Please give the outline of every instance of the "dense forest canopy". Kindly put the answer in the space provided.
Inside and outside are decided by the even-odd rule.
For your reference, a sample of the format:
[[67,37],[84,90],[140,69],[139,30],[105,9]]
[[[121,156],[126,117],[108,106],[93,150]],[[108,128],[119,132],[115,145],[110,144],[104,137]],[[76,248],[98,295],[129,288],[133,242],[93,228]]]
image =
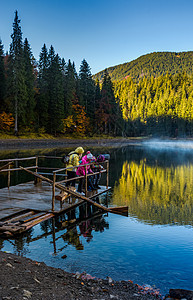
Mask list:
[[[144,55],[130,62],[129,62],[111,67],[107,68],[107,70],[112,80],[113,81],[122,80],[130,76],[133,79],[138,80],[144,76],[150,76],[157,77],[161,75],[165,75],[168,73],[172,75],[183,72],[185,72],[190,75],[193,71],[193,50],[188,52],[156,52]],[[94,79],[97,78],[102,81],[104,74],[104,70],[92,76]]]
[[82,60],[78,73],[74,64],[70,59],[66,61],[55,52],[53,45],[48,48],[43,44],[38,61],[34,58],[32,50],[27,38],[23,39],[21,24],[16,10],[9,52],[5,54],[3,43],[0,39],[0,132],[6,132],[10,134],[35,133],[40,135],[47,133],[56,136],[60,135],[87,136],[99,135],[128,136],[160,135],[165,136],[193,136],[193,66],[192,62],[193,52],[172,53],[168,52],[161,52],[145,55],[132,62],[107,69],[96,75],[92,76],[90,67],[86,60]]
[[119,134],[117,125],[114,120],[122,119],[121,112],[117,117],[117,112],[119,109],[119,104],[115,102],[112,83],[107,71],[104,75],[104,79],[101,85],[93,80],[90,67],[84,58],[81,63],[79,73],[77,73],[75,65],[70,59],[66,61],[55,52],[52,44],[48,50],[47,45],[43,44],[38,61],[35,60],[29,43],[27,38],[23,41],[22,31],[17,11],[16,10],[13,25],[13,30],[9,52],[5,56],[3,48],[3,43],[0,39],[0,128],[1,132],[9,131],[14,132],[16,136],[21,132],[26,132],[48,133],[55,136],[59,134],[67,135],[71,134],[75,135],[108,134]]

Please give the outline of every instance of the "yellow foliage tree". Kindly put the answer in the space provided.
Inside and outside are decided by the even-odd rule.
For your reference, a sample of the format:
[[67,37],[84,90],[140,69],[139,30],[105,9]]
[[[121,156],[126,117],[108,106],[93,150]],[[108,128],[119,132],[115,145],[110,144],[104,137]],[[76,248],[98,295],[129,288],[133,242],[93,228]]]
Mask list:
[[2,112],[1,114],[0,112],[0,130],[6,131],[10,131],[11,127],[12,129],[14,125],[14,119],[11,113]]
[[65,119],[63,119],[64,130],[64,133],[71,133],[79,135],[85,135],[88,131],[90,120],[86,115],[86,114],[84,106],[80,105],[79,105],[77,100],[74,100],[74,104],[72,105],[73,113],[73,114],[69,116]]

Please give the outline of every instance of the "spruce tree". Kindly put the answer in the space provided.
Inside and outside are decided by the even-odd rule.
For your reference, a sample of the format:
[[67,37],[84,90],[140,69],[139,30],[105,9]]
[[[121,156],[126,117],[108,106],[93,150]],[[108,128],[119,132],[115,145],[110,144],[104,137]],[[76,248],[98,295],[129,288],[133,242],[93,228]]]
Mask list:
[[5,77],[5,73],[4,56],[3,45],[1,39],[0,40],[0,112],[7,110],[5,108],[5,95],[6,89],[5,85],[6,85]]
[[99,80],[97,77],[95,84],[95,109],[97,110],[99,108],[101,97],[101,92],[100,87]]
[[49,130],[52,134],[56,135],[56,133],[60,132],[62,128],[62,120],[64,117],[64,97],[63,76],[63,64],[58,54],[56,55],[55,56],[54,49],[51,45],[48,58],[49,60],[48,79],[49,85],[49,105],[48,109],[49,117]]
[[85,106],[85,110],[87,114],[87,116],[93,119],[94,118],[95,104],[95,88],[94,81],[93,81],[90,67],[86,61],[84,58],[80,66],[79,77],[79,84],[80,100],[80,104],[84,106]]
[[64,93],[65,91],[65,116],[71,115],[72,113],[72,108],[73,100],[76,99],[77,95],[77,88],[78,84],[77,82],[78,80],[76,71],[74,63],[71,63],[70,59],[66,67],[65,82],[66,83]]
[[10,47],[10,51],[8,63],[8,97],[12,103],[12,107],[15,119],[15,125],[14,130],[16,136],[18,133],[18,126],[27,124],[26,114],[25,114],[27,103],[27,91],[25,81],[24,55],[23,49],[22,34],[20,23],[18,16],[18,12],[16,10],[13,26],[13,32],[11,36],[12,40]]
[[48,71],[49,64],[48,57],[48,53],[46,45],[44,44],[41,51],[39,59],[39,64],[38,83],[38,87],[39,93],[37,99],[37,104],[36,111],[37,109],[38,118],[39,128],[43,128],[46,130],[48,127],[49,113],[48,115],[49,97],[49,88],[48,90],[49,85],[48,78],[49,80]]
[[103,111],[104,123],[104,130],[105,134],[114,132],[116,123],[117,122],[116,117],[116,109],[117,103],[116,105],[115,98],[113,89],[113,85],[110,77],[106,68],[104,75],[102,84],[101,97],[100,109]]
[[35,118],[35,110],[34,112],[35,106],[35,89],[34,91],[35,85],[35,79],[33,63],[33,57],[30,46],[28,42],[27,37],[24,42],[24,57],[25,77],[25,82],[27,90],[27,105],[26,110],[27,118],[29,123],[29,127],[35,126],[32,123],[34,122]]

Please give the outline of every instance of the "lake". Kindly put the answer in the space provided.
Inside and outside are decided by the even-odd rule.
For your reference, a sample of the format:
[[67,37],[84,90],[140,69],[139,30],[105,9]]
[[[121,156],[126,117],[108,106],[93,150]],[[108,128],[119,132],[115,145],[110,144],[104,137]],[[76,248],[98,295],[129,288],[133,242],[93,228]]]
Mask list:
[[[128,205],[129,209],[129,218],[113,214],[89,215],[90,210],[84,206],[69,214],[63,215],[53,220],[46,221],[32,228],[29,232],[14,240],[0,240],[0,250],[9,252],[28,257],[34,260],[43,261],[48,265],[66,270],[73,273],[85,271],[93,276],[105,278],[109,276],[115,280],[131,280],[141,285],[145,284],[158,288],[163,295],[171,288],[193,289],[193,158],[193,144],[189,142],[164,142],[154,141],[140,145],[117,148],[91,148],[93,154],[110,153],[110,174],[109,183],[112,189],[108,196],[103,196],[101,201],[105,203],[108,199],[109,205],[117,206]],[[15,151],[0,151],[0,159],[44,154],[59,156],[69,151],[67,149],[54,149]],[[20,173],[11,179],[13,185],[25,179],[24,175]],[[77,221],[69,226],[64,228],[65,220],[74,220],[76,216]],[[1,176],[1,187],[6,184],[6,176]],[[62,162],[58,161],[56,167],[62,167]],[[87,213],[87,219],[85,219],[85,213]]]

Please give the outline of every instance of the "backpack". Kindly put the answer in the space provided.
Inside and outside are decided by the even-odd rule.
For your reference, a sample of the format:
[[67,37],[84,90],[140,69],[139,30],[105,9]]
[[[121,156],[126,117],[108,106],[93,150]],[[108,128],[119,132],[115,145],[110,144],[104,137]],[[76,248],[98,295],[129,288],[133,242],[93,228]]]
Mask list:
[[70,156],[73,154],[78,154],[76,152],[72,152],[68,154],[63,156],[61,160],[63,163],[68,164],[70,159]]
[[97,157],[97,161],[100,162],[104,162],[105,160],[105,156],[101,154]]

